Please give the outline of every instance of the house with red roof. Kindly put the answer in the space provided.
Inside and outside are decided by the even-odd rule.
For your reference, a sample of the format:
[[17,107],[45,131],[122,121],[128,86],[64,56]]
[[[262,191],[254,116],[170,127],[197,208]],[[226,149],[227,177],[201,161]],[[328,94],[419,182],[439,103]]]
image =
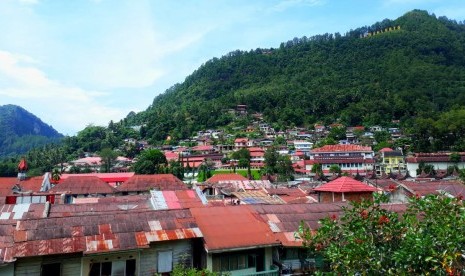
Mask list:
[[238,150],[243,148],[247,148],[248,146],[248,138],[236,138],[234,141],[235,150]]
[[378,189],[374,187],[359,181],[347,176],[343,176],[313,189],[318,195],[319,202],[326,203],[332,202],[351,201],[359,201],[363,199],[372,199],[373,197],[372,193],[378,191]]
[[346,144],[344,145],[339,144],[335,145],[326,145],[322,147],[313,149],[309,153],[309,160],[305,160],[305,168],[307,171],[311,171],[314,164],[321,164],[324,174],[330,174],[329,169],[332,165],[337,165],[344,172],[351,174],[359,173],[360,175],[364,175],[369,171],[373,170],[375,161],[374,157],[374,153],[371,147],[358,145]]
[[65,196],[63,203],[72,203],[74,198],[93,197],[100,197],[111,196],[115,195],[118,191],[113,187],[106,182],[95,176],[72,176],[66,178],[60,183],[51,188],[48,192],[63,195]]
[[459,158],[458,162],[451,160],[451,156],[452,152],[441,152],[439,153],[414,153],[413,155],[409,156],[405,159],[406,163],[406,168],[408,172],[411,177],[417,177],[418,175],[417,171],[421,162],[425,164],[432,165],[435,171],[443,170],[447,170],[451,166],[456,166],[460,169],[465,169],[465,152],[459,152]]
[[259,147],[250,147],[249,150],[251,159],[250,160],[250,165],[254,167],[263,167],[264,165],[265,157],[264,159],[265,151],[265,150]]
[[194,154],[207,154],[214,153],[215,149],[214,150],[214,146],[210,145],[199,145],[191,148],[191,149]]
[[231,275],[243,275],[259,273],[278,273],[278,269],[274,269],[270,270],[273,264],[273,247],[279,246],[280,244],[266,222],[256,215],[249,205],[237,205],[235,206],[200,208],[192,208],[191,212],[203,234],[204,252],[202,252],[202,258],[206,260],[206,268],[211,271],[218,273],[231,273]]
[[194,264],[194,252],[202,252],[202,245],[200,239],[203,235],[189,209],[178,209],[154,210],[139,200],[128,205],[121,202],[71,205],[52,205],[47,207],[42,204],[14,205],[11,209],[1,208],[3,210],[13,211],[8,218],[2,211],[0,223],[1,242],[0,247],[0,275],[148,275],[170,273],[177,264]]
[[199,154],[183,156],[180,160],[184,167],[197,168],[203,163],[208,162],[212,163],[214,168],[218,168],[222,167],[222,162],[220,161],[224,158],[223,154],[219,153],[211,153],[209,154]]

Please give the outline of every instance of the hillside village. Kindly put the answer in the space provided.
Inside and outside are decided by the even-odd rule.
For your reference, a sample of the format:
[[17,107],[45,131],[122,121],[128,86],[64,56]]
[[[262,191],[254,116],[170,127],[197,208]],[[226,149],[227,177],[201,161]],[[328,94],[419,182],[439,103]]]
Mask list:
[[[363,127],[345,127],[335,124],[328,126],[316,125],[313,131],[295,128],[284,131],[276,131],[260,119],[242,130],[247,135],[235,138],[217,130],[202,131],[181,145],[160,146],[167,160],[175,160],[192,171],[185,173],[184,181],[170,174],[138,175],[131,171],[133,159],[118,157],[112,173],[99,173],[102,160],[96,156],[83,158],[64,165],[64,170],[58,178],[49,173],[36,177],[29,177],[27,161],[23,159],[18,165],[18,177],[1,178],[0,251],[1,263],[0,274],[17,275],[120,275],[149,275],[170,273],[179,265],[234,275],[258,275],[303,274],[326,269],[329,265],[320,255],[307,255],[301,239],[295,238],[301,220],[312,229],[318,229],[318,220],[331,216],[340,216],[349,201],[373,200],[373,193],[386,195],[390,201],[383,206],[394,212],[404,212],[409,198],[441,193],[450,197],[461,198],[465,195],[465,187],[459,177],[459,171],[465,167],[465,153],[408,153],[408,145],[394,149],[386,147],[374,152],[376,132],[383,131],[389,133],[388,142],[392,143],[405,137],[399,128]],[[258,179],[240,173],[239,160],[229,158],[232,153],[246,148],[250,153],[250,167],[259,171],[266,166],[265,152],[273,147],[292,161],[293,180],[281,181],[271,175],[259,175]],[[316,145],[327,138],[334,129],[344,129],[345,138],[334,144]],[[214,172],[207,180],[199,181],[196,177],[205,164]],[[72,166],[87,168],[88,173],[75,174],[65,171]],[[148,150],[153,147],[142,141],[128,139],[126,143],[133,143]],[[217,143],[221,137],[234,140],[234,144]],[[240,112],[245,112],[243,105]]]

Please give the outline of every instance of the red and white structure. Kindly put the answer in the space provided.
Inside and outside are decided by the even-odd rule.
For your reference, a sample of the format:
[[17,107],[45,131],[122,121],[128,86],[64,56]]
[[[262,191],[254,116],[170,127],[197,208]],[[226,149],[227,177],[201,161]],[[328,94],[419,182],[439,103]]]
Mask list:
[[309,152],[309,160],[305,160],[305,170],[310,172],[315,164],[321,164],[324,174],[330,174],[329,169],[332,165],[338,165],[343,173],[346,172],[350,174],[360,173],[360,175],[364,175],[369,171],[373,170],[375,161],[374,156],[374,152],[371,147],[358,145],[343,145],[340,144],[336,145],[326,145],[322,147],[314,149]]

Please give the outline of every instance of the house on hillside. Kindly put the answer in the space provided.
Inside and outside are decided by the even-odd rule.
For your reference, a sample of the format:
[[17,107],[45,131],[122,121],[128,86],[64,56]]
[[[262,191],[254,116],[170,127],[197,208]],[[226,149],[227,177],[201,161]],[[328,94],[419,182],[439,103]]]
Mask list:
[[465,168],[465,152],[458,153],[459,157],[458,160],[454,160],[451,158],[452,152],[441,152],[439,153],[416,153],[406,158],[406,167],[408,172],[411,177],[416,177],[420,174],[416,173],[419,168],[420,163],[433,166],[434,170],[437,171],[441,170],[446,172],[449,167],[458,166],[456,167],[460,170]]
[[369,147],[357,145],[326,145],[320,148],[312,149],[309,153],[309,160],[305,160],[306,171],[311,171],[314,164],[322,164],[323,174],[330,174],[329,169],[332,165],[336,165],[344,172],[351,174],[359,173],[360,175],[364,175],[369,171],[373,170],[375,161],[373,150]]
[[243,148],[247,148],[248,146],[248,138],[236,138],[234,141],[235,149],[236,151]]
[[309,153],[313,146],[313,143],[309,141],[303,140],[294,140],[293,143],[295,150],[298,151],[305,153],[305,154]]
[[404,157],[401,151],[393,150],[389,148],[384,148],[379,151],[379,155],[380,161],[377,165],[376,171],[377,175],[387,174],[394,173],[399,173],[406,174],[406,166],[405,162]]

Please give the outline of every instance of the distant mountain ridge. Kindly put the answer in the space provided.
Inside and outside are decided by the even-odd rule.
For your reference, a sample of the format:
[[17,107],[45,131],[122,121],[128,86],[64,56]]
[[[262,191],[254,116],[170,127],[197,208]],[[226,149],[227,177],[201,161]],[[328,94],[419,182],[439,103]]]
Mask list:
[[372,25],[352,30],[344,35],[337,33],[298,38],[283,43],[277,49],[259,49],[248,51],[235,51],[218,58],[211,59],[197,69],[181,83],[176,84],[155,98],[147,110],[126,118],[125,122],[130,125],[144,125],[144,138],[162,142],[169,136],[174,139],[185,139],[198,130],[224,126],[233,121],[232,115],[227,111],[241,104],[246,104],[250,113],[257,112],[263,113],[265,120],[278,126],[303,126],[310,127],[315,123],[330,123],[339,122],[345,125],[389,125],[393,120],[400,121],[403,126],[414,126],[416,118],[434,118],[452,109],[465,107],[465,23],[433,15],[421,10],[414,10],[394,20],[385,19]]
[[19,106],[13,105],[2,105],[0,108],[0,157],[4,157],[14,155],[25,153],[29,150],[49,143],[58,142],[63,136],[51,126],[46,124],[40,119],[38,117]]

